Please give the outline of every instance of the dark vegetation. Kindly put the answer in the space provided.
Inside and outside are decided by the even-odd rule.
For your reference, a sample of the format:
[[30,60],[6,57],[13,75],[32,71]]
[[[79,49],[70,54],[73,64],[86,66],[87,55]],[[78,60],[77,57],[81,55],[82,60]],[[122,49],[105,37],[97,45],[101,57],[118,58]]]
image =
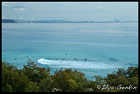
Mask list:
[[[18,69],[14,66],[7,63],[2,62],[2,92],[137,92],[138,90],[138,68],[133,66],[129,67],[128,68],[127,70],[123,69],[118,69],[118,71],[111,73],[113,74],[108,74],[107,77],[94,76],[95,80],[91,81],[86,79],[85,76],[85,74],[80,72],[76,70],[70,69],[62,69],[54,73],[54,75],[51,75],[50,73],[50,69],[48,68],[42,68],[38,67],[35,63],[29,60],[23,69]],[[130,85],[132,85],[131,90],[130,89]],[[121,85],[122,86],[118,88],[119,85]],[[106,87],[103,86],[106,85]],[[128,88],[129,86],[129,90]]]

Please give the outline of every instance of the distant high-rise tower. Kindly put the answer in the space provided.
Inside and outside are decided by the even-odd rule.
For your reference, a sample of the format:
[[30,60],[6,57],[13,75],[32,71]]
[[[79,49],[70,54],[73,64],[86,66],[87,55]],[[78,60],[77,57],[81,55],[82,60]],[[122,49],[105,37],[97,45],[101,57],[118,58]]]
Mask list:
[[120,22],[120,20],[116,18],[114,18],[114,22]]

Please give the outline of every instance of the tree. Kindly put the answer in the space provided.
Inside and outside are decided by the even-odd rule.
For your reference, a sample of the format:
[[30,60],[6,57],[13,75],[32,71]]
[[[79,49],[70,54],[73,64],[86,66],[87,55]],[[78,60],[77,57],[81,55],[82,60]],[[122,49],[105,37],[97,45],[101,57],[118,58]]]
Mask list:
[[51,77],[49,76],[47,77],[46,77],[43,79],[41,81],[39,85],[41,93],[42,92],[51,92],[53,87],[52,84],[53,86],[53,81]]
[[79,92],[77,91],[81,92],[85,90],[85,86],[84,88],[86,81],[87,83],[87,79],[86,79],[84,74],[80,72],[79,72],[76,70],[73,71],[72,69],[67,69],[63,70],[59,70],[57,73],[56,71],[53,77],[53,81],[54,87],[58,88],[65,92],[75,91]]
[[136,67],[130,66],[132,67],[128,67],[127,72],[127,76],[131,78],[134,77],[138,77],[138,68]]
[[9,91],[18,92],[27,92],[27,88],[34,87],[34,88],[29,91],[38,91],[37,85],[36,84],[31,82],[27,77],[27,75],[26,77],[22,71],[17,69],[17,68],[13,66],[8,64],[2,63],[2,91],[5,92],[11,92]]
[[41,68],[36,65],[33,61],[29,60],[27,63],[27,65],[24,65],[23,71],[24,73],[31,81],[35,82],[40,83],[40,81],[44,78],[49,76],[50,74],[50,69],[48,68],[49,69],[44,68]]
[[87,80],[84,73],[80,72],[76,70],[70,69],[62,69],[58,71],[55,72],[54,75],[50,75],[50,69],[48,68],[49,69],[39,67],[33,62],[29,60],[28,64],[23,66],[25,67],[22,69],[18,69],[14,66],[7,63],[2,62],[2,91],[5,92],[60,92],[58,91],[65,92],[106,92],[105,90],[101,90],[97,89],[97,85],[107,85],[116,87],[120,85],[125,86],[133,85],[137,89],[129,90],[119,90],[115,89],[110,91],[111,92],[118,92],[122,91],[127,92],[137,92],[138,90],[138,68],[133,66],[129,67],[128,68],[127,70],[123,69],[117,69],[119,70],[110,74],[107,74],[107,77],[95,76],[94,75],[95,80],[93,81]]

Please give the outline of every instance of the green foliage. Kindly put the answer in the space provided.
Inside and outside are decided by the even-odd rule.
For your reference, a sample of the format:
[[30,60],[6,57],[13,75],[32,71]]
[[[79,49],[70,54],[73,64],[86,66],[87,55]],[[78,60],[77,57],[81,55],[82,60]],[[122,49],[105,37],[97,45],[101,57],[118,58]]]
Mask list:
[[[130,68],[129,66],[127,70],[123,69],[118,69],[118,71],[114,73],[110,74],[108,74],[106,78],[105,79],[105,80],[107,83],[108,84],[111,86],[115,86],[116,87],[122,84],[122,85],[128,87],[126,86],[132,85],[136,87],[138,87],[138,68],[136,67],[131,66]],[[133,92],[134,91],[138,91],[138,89],[133,89],[135,90],[131,90]],[[130,90],[120,90],[123,91],[130,91]]]
[[128,67],[127,74],[127,76],[131,78],[134,77],[138,77],[138,68],[136,67],[130,66],[132,67]]
[[43,92],[51,92],[53,87],[52,88],[53,83],[52,85],[53,81],[51,77],[51,76],[49,76],[41,80],[40,85],[39,83],[40,91]]
[[80,72],[79,72],[76,70],[73,71],[72,69],[67,69],[63,70],[60,70],[54,74],[53,79],[54,86],[62,90],[63,91],[68,92],[72,91],[70,92],[74,92],[75,91],[80,92],[85,90],[85,84],[88,82],[87,79],[86,79],[84,74]]
[[12,92],[13,90],[12,86],[8,84],[7,83],[6,88],[8,92]]
[[[36,87],[38,86],[35,84],[29,84],[32,83],[27,77],[27,75],[26,77],[22,71],[17,69],[17,68],[13,66],[8,64],[2,63],[2,91],[7,92],[12,92],[10,91],[17,92],[21,92],[23,91],[28,92],[25,90],[28,90],[26,89],[35,86],[33,87],[37,86]],[[30,91],[37,91],[37,88],[33,88],[35,89],[31,89]]]
[[27,65],[24,65],[23,72],[31,81],[39,83],[43,78],[48,77],[48,76],[50,73],[50,69],[43,68],[37,67],[37,66],[33,61],[29,60],[27,63]]
[[94,76],[93,78],[97,79],[95,80],[96,84],[101,85],[106,84],[105,80],[103,80],[105,79],[100,76]]
[[[107,74],[107,77],[95,76],[94,75],[95,80],[93,81],[87,80],[85,77],[84,73],[80,72],[76,70],[70,69],[62,69],[56,72],[55,73],[54,75],[50,75],[50,69],[48,68],[42,68],[38,67],[35,63],[30,60],[29,60],[26,66],[25,64],[23,69],[18,69],[15,67],[7,63],[2,62],[2,91],[5,92],[106,92],[108,90],[102,90],[97,88],[97,85],[105,85],[114,86],[116,88],[114,89],[109,91],[112,92],[128,92],[132,91],[133,92],[137,92],[138,90],[138,68],[133,66],[129,67],[128,68],[127,70],[123,69],[118,69],[118,71],[114,72],[111,74]],[[137,89],[131,90],[121,90],[115,89],[120,85],[127,86],[132,85],[136,87],[137,87]]]
[[124,76],[124,78],[127,74],[127,73],[124,69],[120,69],[120,67],[116,73],[118,76]]

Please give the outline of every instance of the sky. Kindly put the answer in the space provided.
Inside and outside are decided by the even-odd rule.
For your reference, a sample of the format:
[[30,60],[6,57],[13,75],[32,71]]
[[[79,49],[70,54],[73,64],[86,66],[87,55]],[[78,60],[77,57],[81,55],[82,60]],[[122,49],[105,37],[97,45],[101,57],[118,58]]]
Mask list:
[[79,21],[83,20],[94,21],[105,21],[112,20],[115,18],[116,18],[122,21],[130,20],[133,21],[138,21],[138,2],[2,2],[2,18],[5,19],[12,19],[31,20],[64,20]]

